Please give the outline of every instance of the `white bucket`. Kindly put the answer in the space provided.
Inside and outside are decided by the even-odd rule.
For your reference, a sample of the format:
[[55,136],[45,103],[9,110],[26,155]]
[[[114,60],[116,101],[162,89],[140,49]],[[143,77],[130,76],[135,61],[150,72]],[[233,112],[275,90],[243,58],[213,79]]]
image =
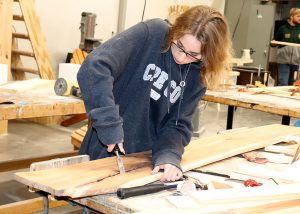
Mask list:
[[250,54],[250,49],[243,49],[242,52],[242,57],[240,58],[245,59],[251,59]]

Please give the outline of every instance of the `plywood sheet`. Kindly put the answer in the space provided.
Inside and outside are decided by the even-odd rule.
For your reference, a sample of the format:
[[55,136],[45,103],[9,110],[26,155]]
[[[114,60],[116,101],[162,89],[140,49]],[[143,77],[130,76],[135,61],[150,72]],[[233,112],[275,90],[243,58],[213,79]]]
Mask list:
[[[34,172],[20,172],[15,174],[15,178],[19,181],[27,185],[50,193],[57,196],[68,196],[74,198],[115,192],[119,186],[125,187],[136,186],[146,184],[158,180],[162,174],[151,175],[151,164],[149,155],[142,154],[123,158],[125,165],[126,173],[122,175],[119,174],[115,157],[97,160],[58,169],[45,170]],[[281,141],[284,136],[300,134],[300,129],[296,127],[280,125],[275,124],[266,126],[259,127],[241,130],[237,132],[225,133],[193,141],[186,147],[182,162],[183,171],[187,171],[211,163],[239,154],[249,151],[258,149]]]

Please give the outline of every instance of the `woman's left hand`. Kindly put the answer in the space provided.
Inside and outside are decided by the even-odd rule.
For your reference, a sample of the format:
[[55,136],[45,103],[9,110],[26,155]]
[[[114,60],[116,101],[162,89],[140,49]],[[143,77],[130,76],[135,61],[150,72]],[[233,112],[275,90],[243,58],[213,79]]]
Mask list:
[[158,173],[161,168],[162,170],[163,168],[164,172],[161,178],[160,179],[161,182],[172,182],[178,180],[182,177],[182,171],[175,166],[171,164],[163,164],[158,166],[155,166],[151,173],[154,174]]

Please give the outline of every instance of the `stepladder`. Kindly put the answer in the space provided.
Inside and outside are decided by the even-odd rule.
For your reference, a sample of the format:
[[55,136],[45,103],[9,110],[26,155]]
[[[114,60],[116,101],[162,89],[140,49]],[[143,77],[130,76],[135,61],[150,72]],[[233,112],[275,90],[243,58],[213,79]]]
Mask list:
[[8,74],[10,80],[22,80],[26,79],[26,75],[29,74],[36,76],[43,79],[55,79],[55,73],[52,67],[50,57],[46,46],[46,42],[42,31],[38,15],[35,10],[34,0],[0,0],[0,28],[2,32],[6,32],[0,40],[0,63],[8,64],[9,76]]

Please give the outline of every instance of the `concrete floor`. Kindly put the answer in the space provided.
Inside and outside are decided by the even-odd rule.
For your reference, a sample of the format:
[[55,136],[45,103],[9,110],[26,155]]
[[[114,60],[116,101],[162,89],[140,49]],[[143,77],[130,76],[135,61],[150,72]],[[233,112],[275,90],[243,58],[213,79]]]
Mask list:
[[[73,147],[70,142],[70,136],[73,131],[85,124],[85,121],[69,127],[53,126],[44,126],[22,120],[16,121],[9,121],[8,130],[8,134],[2,135],[0,137],[0,161],[4,161],[52,154],[70,151],[72,151]],[[226,129],[227,106],[211,103],[202,104],[202,111],[199,117],[202,130],[200,137],[210,136]],[[36,194],[28,192],[27,187],[14,180],[13,175],[16,171],[5,172],[0,173],[0,205],[11,203],[37,197]],[[234,117],[233,128],[248,127],[253,127],[277,123],[281,124],[281,117],[277,115],[251,110],[241,108],[237,108]],[[81,208],[69,206],[66,208],[59,208],[51,210],[51,213],[82,213]],[[291,126],[295,123],[296,119],[291,118]],[[28,171],[28,169],[18,170],[21,171]]]

